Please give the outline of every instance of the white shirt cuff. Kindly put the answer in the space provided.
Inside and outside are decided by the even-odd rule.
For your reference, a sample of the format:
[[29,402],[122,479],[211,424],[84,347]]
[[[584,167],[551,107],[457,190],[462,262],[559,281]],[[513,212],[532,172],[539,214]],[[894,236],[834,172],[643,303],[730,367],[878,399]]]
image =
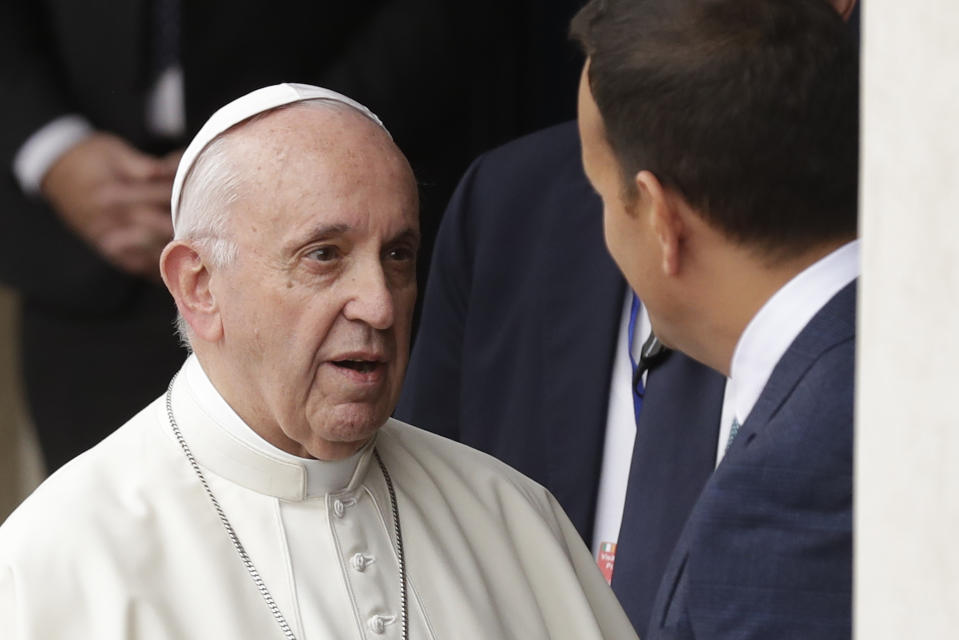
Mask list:
[[17,151],[13,161],[13,172],[22,190],[29,195],[39,195],[42,181],[49,169],[62,154],[93,133],[93,128],[88,121],[78,115],[64,115],[50,122],[32,134]]

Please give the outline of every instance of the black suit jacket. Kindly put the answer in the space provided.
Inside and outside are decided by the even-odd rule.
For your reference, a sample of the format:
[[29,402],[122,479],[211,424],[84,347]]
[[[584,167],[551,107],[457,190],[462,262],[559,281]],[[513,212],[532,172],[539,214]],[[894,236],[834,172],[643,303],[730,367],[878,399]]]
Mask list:
[[853,397],[855,344],[856,288],[852,282],[820,310],[786,351],[718,469],[703,489],[673,553],[655,601],[648,633],[642,637],[652,639],[726,638],[731,639],[843,639],[851,636]]

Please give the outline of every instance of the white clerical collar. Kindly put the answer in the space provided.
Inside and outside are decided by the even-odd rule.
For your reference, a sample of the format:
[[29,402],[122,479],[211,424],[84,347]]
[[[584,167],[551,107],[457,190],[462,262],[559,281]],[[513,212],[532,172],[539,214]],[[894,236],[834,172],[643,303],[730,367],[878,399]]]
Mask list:
[[181,375],[190,389],[199,407],[222,428],[235,438],[262,455],[287,463],[301,466],[306,471],[306,497],[316,497],[343,490],[349,485],[359,461],[368,447],[363,447],[349,458],[335,461],[325,461],[299,457],[278,448],[264,439],[245,423],[220,394],[207,376],[195,354],[191,354],[183,366]]
[[812,318],[826,303],[859,275],[859,239],[842,246],[802,271],[774,294],[763,306],[746,327],[738,342],[731,362],[730,381],[733,386],[735,414],[740,423],[744,423],[769,379],[776,365],[799,334]]

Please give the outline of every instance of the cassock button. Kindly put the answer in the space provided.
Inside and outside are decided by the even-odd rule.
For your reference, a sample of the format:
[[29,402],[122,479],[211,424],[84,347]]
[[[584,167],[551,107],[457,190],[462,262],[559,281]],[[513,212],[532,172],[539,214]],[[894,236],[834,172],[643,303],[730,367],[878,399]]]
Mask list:
[[352,568],[358,572],[364,572],[367,567],[376,559],[373,556],[360,553],[356,553],[351,557],[350,562]]
[[345,499],[347,500],[335,499],[332,503],[332,508],[334,515],[338,518],[344,518],[346,508],[351,507],[357,504],[356,499],[352,498]]
[[395,616],[386,616],[374,615],[368,619],[368,626],[371,632],[378,635],[384,634],[386,625],[395,622],[396,618]]

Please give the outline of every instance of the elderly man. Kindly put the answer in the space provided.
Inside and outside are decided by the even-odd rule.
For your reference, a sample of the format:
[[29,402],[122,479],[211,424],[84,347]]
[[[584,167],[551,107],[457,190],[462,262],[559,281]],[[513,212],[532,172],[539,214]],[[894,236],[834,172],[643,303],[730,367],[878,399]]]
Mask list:
[[389,419],[406,367],[418,239],[416,187],[410,167],[374,114],[341,95],[305,85],[278,85],[251,93],[216,112],[184,154],[174,186],[172,208],[176,236],[161,258],[161,271],[181,313],[181,327],[194,351],[165,394],[102,443],[51,477],[0,529],[0,618],[4,638],[374,638],[628,638],[636,636],[569,521],[546,490],[482,453]]
[[673,551],[652,606],[646,639],[846,638],[850,636],[852,561],[852,428],[858,243],[856,239],[858,62],[855,39],[829,3],[815,0],[714,0],[706,3],[665,0],[593,0],[577,15],[572,28],[589,55],[580,85],[579,124],[586,173],[603,200],[605,236],[610,252],[647,309],[656,336],[730,378],[733,418],[725,427],[725,456],[700,493]]

